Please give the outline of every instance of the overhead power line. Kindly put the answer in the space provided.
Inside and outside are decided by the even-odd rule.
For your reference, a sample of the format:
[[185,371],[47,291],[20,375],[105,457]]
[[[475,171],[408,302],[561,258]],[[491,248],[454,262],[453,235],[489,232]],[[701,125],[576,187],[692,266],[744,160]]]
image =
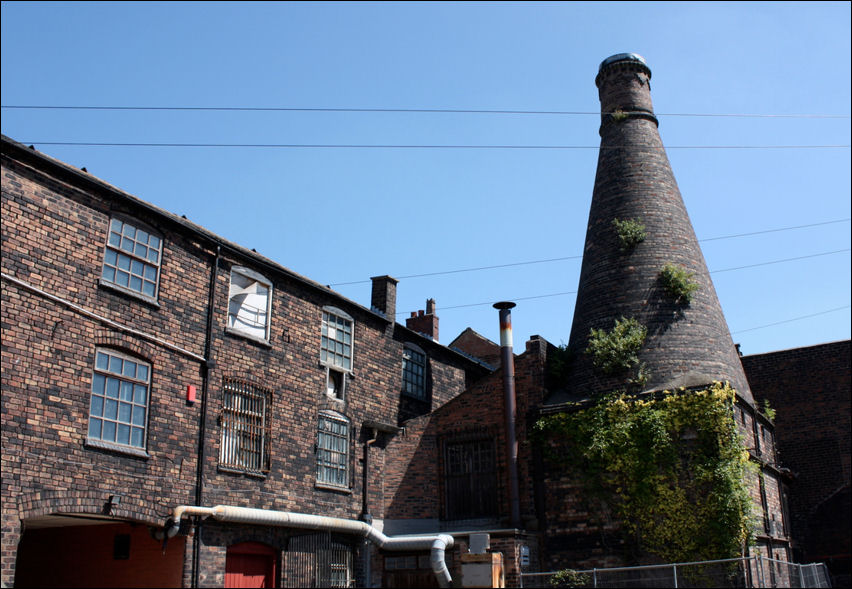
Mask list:
[[840,149],[852,147],[850,144],[796,145],[713,145],[651,146],[641,145],[619,146],[584,145],[516,145],[510,144],[498,145],[476,144],[349,144],[253,143],[179,143],[157,142],[83,142],[61,141],[30,141],[19,141],[24,144],[37,145],[88,147],[204,148],[224,148],[307,149],[315,148],[320,149],[490,149],[545,150],[549,149],[562,150],[616,150],[626,148],[645,150],[703,149]]
[[[84,105],[80,106],[68,105],[2,105],[2,109],[35,110],[84,110],[107,111],[202,111],[225,112],[338,112],[361,113],[424,113],[447,114],[486,114],[531,115],[596,116],[603,114],[613,114],[596,111],[528,110],[490,109],[464,109],[364,108],[276,107],[168,106],[134,106]],[[825,118],[848,119],[851,115],[825,114],[771,114],[749,113],[655,113],[656,116],[691,117],[775,118]]]
[[[471,272],[486,270],[530,265],[577,259],[582,259],[581,255],[559,257],[493,265],[474,267],[397,276],[399,280]],[[697,240],[701,242],[729,239],[808,228],[840,223],[849,222],[852,218],[846,218],[829,221],[772,229],[701,239]],[[371,280],[359,280],[355,281],[333,283],[328,286],[335,287],[367,283]],[[731,269],[716,271],[721,272],[731,270]],[[841,252],[850,250],[837,250]],[[828,255],[824,253],[819,255]]]
[[849,304],[844,306],[818,312],[772,323],[736,331],[731,331],[732,334],[738,334],[761,329],[769,327],[792,322],[808,318],[810,318],[850,308]]

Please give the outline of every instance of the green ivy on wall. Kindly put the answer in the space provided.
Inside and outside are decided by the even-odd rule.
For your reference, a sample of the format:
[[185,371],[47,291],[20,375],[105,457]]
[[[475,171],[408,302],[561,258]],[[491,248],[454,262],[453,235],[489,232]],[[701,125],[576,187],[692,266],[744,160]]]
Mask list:
[[534,438],[552,450],[552,459],[573,468],[586,493],[605,503],[619,522],[626,541],[638,554],[652,553],[669,562],[677,562],[738,557],[751,534],[751,501],[748,489],[749,472],[754,468],[734,422],[732,409],[736,392],[726,384],[716,383],[705,390],[680,390],[659,396],[611,394],[592,406],[541,418],[535,425]]

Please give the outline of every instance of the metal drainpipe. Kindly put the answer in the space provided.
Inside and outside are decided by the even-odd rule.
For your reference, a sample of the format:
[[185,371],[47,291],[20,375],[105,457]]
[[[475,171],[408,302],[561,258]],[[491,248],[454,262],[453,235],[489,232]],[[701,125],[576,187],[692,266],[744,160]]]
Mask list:
[[[369,510],[368,488],[369,474],[369,450],[371,445],[377,441],[378,432],[375,428],[371,428],[372,433],[372,437],[365,442],[363,453],[363,486],[362,509],[361,520],[372,527],[373,519]],[[365,538],[363,543],[364,557],[365,587],[372,587],[371,580],[371,555],[369,549],[369,541]]]
[[518,464],[518,447],[516,439],[516,401],[512,333],[511,314],[510,310],[517,305],[512,302],[498,302],[492,306],[499,310],[501,351],[503,371],[505,419],[507,460],[509,472],[510,525],[515,528],[522,528],[520,510]]
[[[215,258],[211,274],[209,293],[205,340],[205,350],[204,354],[205,362],[202,371],[201,412],[199,430],[198,455],[195,491],[195,505],[201,505],[203,497],[203,477],[205,454],[206,420],[208,401],[209,370],[213,367],[214,363],[211,359],[212,347],[212,333],[216,287],[221,250],[221,246],[217,245]],[[195,526],[195,534],[193,544],[192,569],[192,587],[199,587],[201,518],[197,518]]]

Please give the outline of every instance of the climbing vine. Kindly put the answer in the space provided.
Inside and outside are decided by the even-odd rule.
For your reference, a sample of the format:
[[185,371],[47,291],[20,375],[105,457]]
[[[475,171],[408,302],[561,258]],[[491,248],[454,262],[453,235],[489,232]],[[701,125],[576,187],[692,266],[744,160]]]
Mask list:
[[552,451],[551,458],[567,466],[574,465],[585,492],[604,502],[620,522],[626,541],[639,553],[653,553],[668,562],[716,559],[736,557],[751,535],[750,514],[751,502],[747,485],[747,471],[753,468],[733,418],[732,406],[735,401],[735,391],[726,384],[716,383],[705,390],[667,392],[655,397],[612,394],[593,405],[570,412],[543,417],[536,423],[534,437]]

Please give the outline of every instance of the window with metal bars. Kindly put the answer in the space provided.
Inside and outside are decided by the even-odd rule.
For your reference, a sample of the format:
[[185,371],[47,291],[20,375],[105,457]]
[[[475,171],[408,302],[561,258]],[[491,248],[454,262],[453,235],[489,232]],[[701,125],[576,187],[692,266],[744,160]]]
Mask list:
[[425,354],[416,349],[406,346],[403,350],[403,393],[410,396],[420,399],[426,399],[426,358]]
[[317,468],[317,482],[323,484],[346,488],[349,483],[349,421],[345,418],[336,414],[328,413],[319,414],[316,452]]
[[110,222],[104,256],[101,279],[105,283],[140,294],[149,299],[156,299],[162,250],[162,239],[132,223],[114,217]]
[[269,415],[272,395],[271,391],[241,380],[225,378],[223,389],[223,400],[220,418],[221,431],[220,466],[255,473],[268,473],[270,461],[269,455],[270,441]]
[[493,439],[470,439],[444,442],[444,465],[445,517],[450,520],[493,517],[497,515],[497,481],[495,448]]

